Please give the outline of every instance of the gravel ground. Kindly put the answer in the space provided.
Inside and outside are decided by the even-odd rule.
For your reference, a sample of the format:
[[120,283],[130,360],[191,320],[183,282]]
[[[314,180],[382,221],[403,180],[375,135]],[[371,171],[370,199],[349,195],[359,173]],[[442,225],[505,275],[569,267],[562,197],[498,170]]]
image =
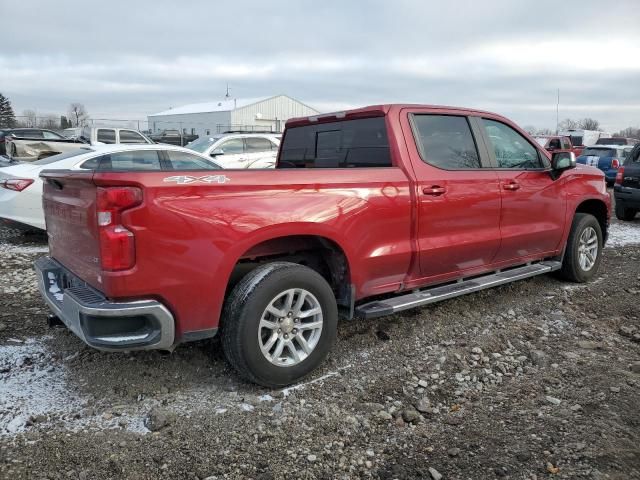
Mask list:
[[569,284],[544,276],[377,320],[341,322],[335,350],[320,370],[304,383],[285,390],[271,391],[240,381],[223,361],[217,341],[181,346],[171,354],[156,352],[105,354],[87,348],[65,329],[46,327],[46,308],[37,293],[31,263],[47,251],[45,238],[0,227],[0,479],[158,479],[312,479],[357,478],[406,479],[563,478],[618,479],[640,478],[640,219],[628,223],[613,223],[611,245],[605,249],[600,275],[589,285]]

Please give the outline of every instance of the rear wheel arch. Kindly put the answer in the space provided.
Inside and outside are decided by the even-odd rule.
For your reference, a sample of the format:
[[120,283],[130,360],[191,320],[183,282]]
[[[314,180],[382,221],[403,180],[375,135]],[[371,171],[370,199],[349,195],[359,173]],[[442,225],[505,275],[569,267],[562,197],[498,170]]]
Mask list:
[[248,274],[257,267],[274,262],[290,262],[308,267],[320,274],[332,288],[337,302],[341,307],[350,307],[354,300],[351,286],[354,282],[352,267],[348,254],[342,246],[335,240],[323,235],[282,235],[263,239],[247,248],[238,255],[228,277],[225,297],[229,295],[233,288]]

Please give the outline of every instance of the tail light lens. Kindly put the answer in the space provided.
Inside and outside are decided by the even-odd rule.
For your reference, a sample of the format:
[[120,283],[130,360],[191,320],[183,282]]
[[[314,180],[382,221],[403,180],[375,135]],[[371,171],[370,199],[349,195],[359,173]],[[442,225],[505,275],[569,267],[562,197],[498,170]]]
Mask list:
[[17,178],[11,179],[0,180],[0,187],[11,190],[21,192],[33,183],[34,183],[34,179],[22,179]]
[[618,169],[620,166],[620,164],[619,159],[615,158],[612,159],[611,167],[614,169]]
[[142,203],[142,191],[135,187],[110,187],[106,188],[98,187],[97,192],[97,219],[100,243],[101,265],[103,270],[110,271],[116,271],[130,269],[135,265],[135,235],[123,225],[121,213]]
[[615,180],[615,184],[620,185],[622,185],[623,181],[624,173],[624,167],[620,167],[616,175]]

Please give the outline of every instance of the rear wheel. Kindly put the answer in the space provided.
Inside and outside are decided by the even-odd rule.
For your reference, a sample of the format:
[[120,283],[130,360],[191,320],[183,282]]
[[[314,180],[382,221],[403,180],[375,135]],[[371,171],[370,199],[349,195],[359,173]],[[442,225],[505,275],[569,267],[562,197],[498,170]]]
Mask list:
[[338,315],[336,301],[330,286],[321,275],[308,267],[286,262],[277,262],[258,267],[246,275],[236,286],[227,300],[223,317],[222,339],[225,356],[240,375],[253,382],[269,387],[282,387],[296,382],[312,371],[324,360],[335,340]]
[[575,282],[583,283],[592,279],[597,273],[601,260],[601,256],[603,244],[602,230],[599,223],[595,217],[589,214],[581,213],[576,213],[572,225],[567,243],[562,266],[559,273],[562,278]]
[[625,221],[632,221],[636,215],[638,210],[631,208],[627,208],[621,205],[616,205],[615,210],[616,217],[620,220]]

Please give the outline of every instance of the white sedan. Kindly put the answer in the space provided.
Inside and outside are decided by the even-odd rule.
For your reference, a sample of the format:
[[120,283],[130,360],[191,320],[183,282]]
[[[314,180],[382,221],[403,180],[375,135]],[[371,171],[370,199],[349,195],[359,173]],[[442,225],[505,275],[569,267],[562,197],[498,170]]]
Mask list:
[[210,157],[224,169],[271,168],[275,166],[277,153],[280,142],[280,134],[234,133],[202,136],[184,147]]
[[44,213],[42,207],[42,182],[38,175],[44,169],[83,170],[153,171],[190,170],[219,170],[221,167],[207,157],[195,152],[177,146],[154,144],[133,145],[129,144],[112,144],[114,145],[85,146],[73,151],[64,153],[33,162],[13,164],[0,167],[0,218],[13,222],[20,226],[34,227],[45,230]]

